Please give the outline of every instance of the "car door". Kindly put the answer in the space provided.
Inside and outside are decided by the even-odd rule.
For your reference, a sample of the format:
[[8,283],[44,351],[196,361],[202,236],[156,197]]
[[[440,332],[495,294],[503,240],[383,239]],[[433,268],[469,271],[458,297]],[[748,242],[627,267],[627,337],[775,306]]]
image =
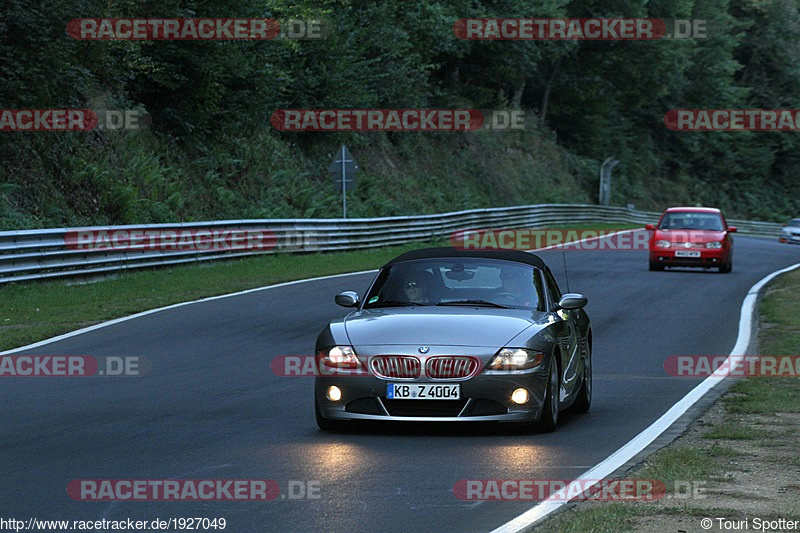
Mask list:
[[577,391],[581,381],[579,373],[581,366],[580,358],[581,354],[577,323],[579,310],[573,310],[559,309],[557,305],[562,295],[551,273],[546,271],[544,277],[550,300],[550,310],[556,318],[557,333],[561,354],[561,371],[560,380],[561,384],[560,399],[563,401],[573,396]]

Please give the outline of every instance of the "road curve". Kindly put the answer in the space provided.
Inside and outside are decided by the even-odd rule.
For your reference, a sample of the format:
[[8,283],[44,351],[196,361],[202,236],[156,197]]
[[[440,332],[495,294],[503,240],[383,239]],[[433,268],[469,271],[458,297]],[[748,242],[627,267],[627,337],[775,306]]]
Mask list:
[[[414,427],[371,428],[349,433],[320,433],[314,423],[311,378],[280,378],[271,372],[269,362],[275,356],[311,353],[316,335],[328,320],[347,312],[333,303],[333,294],[349,288],[363,292],[373,275],[361,274],[299,283],[170,309],[122,322],[22,352],[43,355],[136,355],[148,358],[154,366],[149,376],[136,378],[0,378],[0,464],[3,475],[0,497],[5,517],[69,520],[123,519],[148,520],[176,517],[225,517],[228,532],[352,531],[357,532],[479,532],[492,530],[530,508],[531,502],[464,502],[453,496],[453,484],[460,479],[571,479],[597,464],[651,423],[700,381],[666,377],[663,360],[674,354],[728,354],[736,339],[740,305],[749,287],[768,273],[800,261],[800,248],[768,240],[736,236],[734,272],[726,275],[695,270],[648,271],[646,252],[594,251],[568,252],[570,290],[587,294],[594,332],[594,403],[590,414],[565,416],[556,433],[527,435],[489,428]],[[83,502],[70,500],[65,490],[71,479],[274,479],[286,495],[289,481],[317,481],[320,499],[261,502]],[[565,290],[561,252],[541,252]]]

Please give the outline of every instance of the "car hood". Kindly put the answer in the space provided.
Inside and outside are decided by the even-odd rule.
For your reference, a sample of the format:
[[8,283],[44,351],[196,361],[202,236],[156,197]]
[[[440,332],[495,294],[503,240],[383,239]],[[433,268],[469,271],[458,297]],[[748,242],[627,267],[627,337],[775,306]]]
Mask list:
[[417,307],[413,308],[387,308],[363,310],[349,315],[344,322],[347,334],[353,346],[366,345],[429,345],[502,347],[522,331],[533,326],[540,328],[544,326],[547,314],[529,310],[462,307]]
[[671,242],[684,242],[701,243],[721,241],[725,238],[726,232],[724,231],[694,230],[677,229],[675,230],[666,230],[660,229],[655,232],[655,239],[667,240]]

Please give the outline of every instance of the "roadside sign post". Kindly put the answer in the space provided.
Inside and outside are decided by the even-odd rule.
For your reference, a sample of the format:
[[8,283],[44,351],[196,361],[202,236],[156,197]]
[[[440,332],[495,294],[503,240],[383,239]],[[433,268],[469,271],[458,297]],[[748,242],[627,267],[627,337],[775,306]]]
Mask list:
[[612,157],[610,157],[602,163],[600,171],[599,205],[603,205],[607,206],[610,205],[611,183],[611,172],[620,162]]
[[358,170],[358,166],[346,146],[342,145],[336,157],[329,167],[328,171],[334,174],[334,185],[336,190],[342,192],[342,197],[343,219],[347,216],[346,192],[355,188],[355,174]]

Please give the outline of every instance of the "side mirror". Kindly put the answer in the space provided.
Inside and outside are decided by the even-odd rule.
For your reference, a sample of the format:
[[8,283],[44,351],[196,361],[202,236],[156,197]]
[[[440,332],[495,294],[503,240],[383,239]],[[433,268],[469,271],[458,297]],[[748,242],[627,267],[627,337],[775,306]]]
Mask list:
[[335,303],[341,306],[350,308],[358,306],[359,302],[359,295],[354,291],[345,291],[340,293],[335,296]]
[[645,227],[646,230],[655,230],[655,228],[654,224],[646,224]]
[[574,310],[581,309],[587,305],[588,301],[586,297],[581,294],[575,293],[568,293],[563,295],[558,304],[560,308],[568,310]]
[[737,232],[737,227],[733,226],[729,226],[728,228],[728,232],[732,233]]

